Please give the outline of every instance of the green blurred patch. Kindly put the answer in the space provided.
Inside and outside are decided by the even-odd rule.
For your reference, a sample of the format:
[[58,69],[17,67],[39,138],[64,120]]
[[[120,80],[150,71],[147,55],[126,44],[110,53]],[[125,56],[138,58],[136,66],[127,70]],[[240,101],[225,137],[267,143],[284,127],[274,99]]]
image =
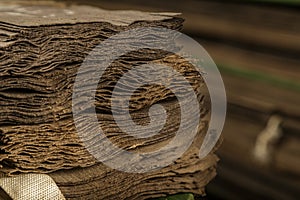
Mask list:
[[299,92],[300,92],[300,82],[291,80],[276,76],[264,73],[259,71],[253,70],[249,70],[238,68],[233,67],[226,65],[221,64],[217,64],[218,67],[221,72],[235,76],[245,78],[250,80],[262,82],[280,87],[285,89],[292,90]]

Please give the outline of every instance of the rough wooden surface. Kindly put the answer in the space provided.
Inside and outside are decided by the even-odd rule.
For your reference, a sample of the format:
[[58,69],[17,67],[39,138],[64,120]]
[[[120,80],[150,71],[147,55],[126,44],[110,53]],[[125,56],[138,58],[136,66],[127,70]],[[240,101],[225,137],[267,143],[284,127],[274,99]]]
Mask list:
[[[227,96],[229,104],[225,126],[223,133],[224,141],[218,152],[222,161],[218,164],[218,177],[208,185],[208,199],[299,199],[299,162],[298,155],[300,151],[299,138],[300,127],[299,86],[300,75],[299,42],[300,31],[299,16],[299,6],[295,7],[263,2],[225,1],[189,0],[176,3],[170,0],[161,1],[157,0],[141,3],[137,0],[131,0],[125,1],[115,0],[103,1],[91,0],[87,2],[91,5],[104,7],[108,9],[126,9],[130,8],[149,11],[158,10],[162,11],[166,9],[181,12],[186,20],[183,31],[194,38],[207,50],[218,66],[225,84]],[[282,139],[275,149],[273,162],[263,167],[258,164],[253,155],[253,150],[257,136],[264,129],[269,117],[276,110],[283,119],[282,127],[283,133]],[[87,3],[79,0],[71,2]]]
[[[72,89],[77,70],[87,54],[96,46],[113,34],[136,27],[163,27],[177,30],[181,28],[183,20],[173,13],[146,13],[134,11],[117,11],[111,12],[86,6],[80,7],[76,6],[66,7],[60,4],[42,5],[35,6],[27,5],[15,6],[10,3],[1,7],[0,22],[1,43],[0,48],[0,107],[2,111],[0,118],[0,133],[1,153],[0,158],[1,172],[11,175],[22,173],[49,173],[55,181],[67,199],[144,199],[182,192],[191,192],[196,194],[205,195],[204,187],[216,174],[215,169],[217,158],[212,151],[203,161],[198,158],[199,148],[207,128],[209,112],[209,104],[204,104],[204,83],[201,76],[190,63],[179,57],[168,52],[155,51],[144,49],[126,54],[115,61],[104,74],[98,86],[95,104],[99,123],[105,131],[106,136],[118,146],[130,151],[139,151],[156,149],[167,143],[174,135],[180,121],[180,109],[173,93],[160,86],[144,86],[134,94],[129,108],[133,119],[139,124],[148,124],[148,111],[150,106],[159,102],[164,106],[168,114],[167,122],[161,132],[156,136],[145,139],[137,139],[126,135],[117,127],[110,111],[111,92],[119,77],[134,66],[153,62],[167,65],[184,75],[194,89],[202,106],[200,126],[198,127],[196,140],[191,148],[179,159],[174,164],[159,170],[144,174],[130,174],[117,171],[109,168],[100,163],[88,152],[77,134],[72,117]],[[175,81],[179,88],[181,83],[162,71],[158,71],[157,76],[168,81],[168,85]],[[198,111],[190,110],[191,116]],[[184,104],[190,103],[187,98]]]

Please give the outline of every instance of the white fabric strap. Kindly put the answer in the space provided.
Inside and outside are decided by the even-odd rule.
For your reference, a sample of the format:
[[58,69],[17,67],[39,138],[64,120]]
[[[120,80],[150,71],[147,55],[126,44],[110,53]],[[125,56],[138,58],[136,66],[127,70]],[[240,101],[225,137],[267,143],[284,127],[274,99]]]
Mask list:
[[51,177],[45,174],[21,174],[21,175],[10,177],[0,176],[0,187],[14,200],[65,200],[63,195],[54,181]]

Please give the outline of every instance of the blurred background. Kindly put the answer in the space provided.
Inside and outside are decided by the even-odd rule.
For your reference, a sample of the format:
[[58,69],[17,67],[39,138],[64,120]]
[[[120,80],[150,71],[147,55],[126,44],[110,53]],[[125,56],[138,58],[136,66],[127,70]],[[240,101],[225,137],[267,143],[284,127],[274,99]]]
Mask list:
[[186,1],[160,0],[143,1],[137,0],[73,0],[66,2],[92,5],[107,9],[126,9],[148,11],[164,11],[180,12],[185,19],[183,32],[197,40],[209,53],[217,65],[222,75],[226,89],[228,101],[228,107],[227,118],[223,132],[224,139],[221,147],[218,151],[220,158],[217,177],[207,186],[207,199],[279,199],[283,200],[300,198],[300,45],[300,1],[296,0],[216,1],[184,0]]
[[225,1],[209,0],[205,1],[197,0],[176,1],[172,0],[154,0],[148,1],[130,0],[66,0],[63,2],[98,6],[105,9],[124,9],[148,11],[163,11],[180,12],[185,20],[183,32],[196,40],[205,48],[217,65],[224,81],[228,100],[228,107],[227,118],[223,132],[223,142],[218,152],[220,158],[217,177],[207,186],[207,199],[279,199],[283,200],[294,199],[300,199],[300,45],[300,0],[249,0]]

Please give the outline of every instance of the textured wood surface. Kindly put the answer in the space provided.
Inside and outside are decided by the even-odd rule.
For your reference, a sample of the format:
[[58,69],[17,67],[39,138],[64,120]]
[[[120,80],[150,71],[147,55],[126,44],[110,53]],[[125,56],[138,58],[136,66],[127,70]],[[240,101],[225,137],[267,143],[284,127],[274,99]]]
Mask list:
[[[88,2],[77,0],[76,3],[86,3],[111,9],[136,9],[150,11],[158,10],[162,11],[167,9],[183,13],[183,17],[186,19],[183,31],[198,41],[209,53],[220,69],[225,85],[229,104],[227,118],[223,132],[224,140],[219,152],[222,161],[218,165],[218,177],[208,185],[208,198],[225,199],[298,199],[299,193],[299,169],[298,155],[300,151],[299,138],[300,129],[299,125],[300,107],[299,82],[300,78],[299,39],[300,31],[299,22],[299,7],[285,6],[279,4],[238,1],[221,1],[191,0],[174,3],[168,0],[164,1],[155,0],[150,2],[142,2],[135,0],[122,1],[118,0],[102,1],[92,0]],[[253,155],[253,150],[257,136],[264,128],[270,116],[274,112],[279,113],[283,120],[282,126],[283,136],[275,150],[273,162],[266,166],[259,166]]]
[[[204,104],[205,86],[200,73],[189,63],[178,56],[158,50],[141,49],[135,52],[130,52],[116,60],[103,75],[97,89],[95,105],[99,123],[108,138],[116,145],[129,151],[147,151],[157,149],[171,140],[174,136],[174,130],[178,129],[180,121],[180,108],[173,93],[161,86],[152,86],[146,85],[136,92],[132,100],[129,108],[132,117],[137,124],[147,124],[149,120],[148,112],[151,105],[161,103],[166,109],[168,116],[165,126],[157,136],[144,139],[137,139],[124,134],[115,123],[110,108],[112,90],[119,77],[135,66],[148,63],[160,63],[171,67],[186,77],[195,91],[202,106],[200,126],[198,127],[196,140],[186,153],[173,164],[156,171],[144,174],[132,174],[116,171],[102,164],[89,153],[77,134],[72,117],[72,90],[77,71],[86,56],[97,45],[114,34],[137,27],[163,27],[177,30],[181,29],[183,20],[179,18],[177,13],[152,13],[133,11],[108,11],[86,6],[66,6],[62,4],[44,3],[34,6],[24,3],[20,5],[14,5],[10,2],[1,7],[0,22],[0,67],[0,108],[2,112],[0,118],[0,158],[1,172],[11,175],[22,173],[49,173],[61,190],[66,199],[145,199],[183,192],[190,192],[201,195],[205,194],[204,187],[216,174],[215,167],[218,159],[214,153],[215,150],[202,160],[198,158],[199,148],[207,129],[209,112],[209,104]],[[183,84],[163,71],[156,71],[157,76],[166,80],[168,84],[176,83],[179,87]],[[141,38],[147,38],[151,42],[146,32]],[[188,98],[182,104],[189,104]],[[191,110],[189,114],[194,115],[195,110]],[[91,77],[86,76],[86,81]]]

